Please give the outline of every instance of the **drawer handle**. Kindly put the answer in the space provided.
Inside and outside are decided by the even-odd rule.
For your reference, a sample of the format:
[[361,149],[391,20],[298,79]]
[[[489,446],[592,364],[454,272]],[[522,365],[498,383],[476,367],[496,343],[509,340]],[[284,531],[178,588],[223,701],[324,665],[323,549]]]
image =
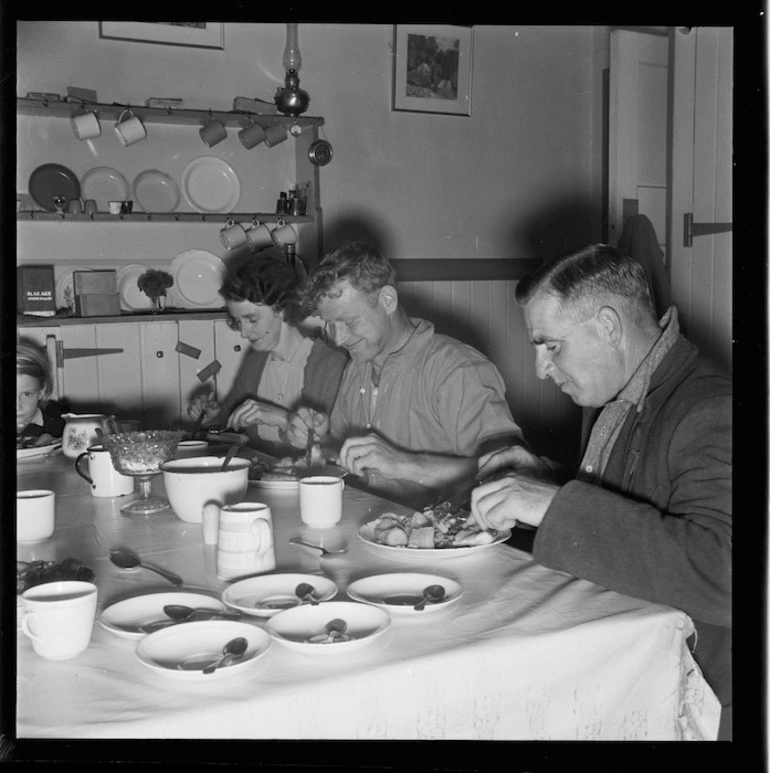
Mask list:
[[156,351],[156,358],[163,358],[164,356],[164,352],[162,351]]
[[234,345],[234,351],[236,352],[240,352],[241,350],[241,345]]

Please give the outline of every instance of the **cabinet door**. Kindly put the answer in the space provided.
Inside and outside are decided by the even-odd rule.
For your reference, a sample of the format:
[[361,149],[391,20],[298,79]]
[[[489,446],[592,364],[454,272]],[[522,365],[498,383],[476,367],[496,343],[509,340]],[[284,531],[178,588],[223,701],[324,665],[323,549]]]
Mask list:
[[172,321],[156,321],[149,323],[140,323],[140,356],[136,359],[141,365],[141,390],[143,409],[142,423],[145,429],[179,429],[181,413],[179,357],[176,351],[178,336],[177,322]]
[[222,366],[216,377],[216,396],[219,401],[223,400],[231,390],[234,380],[243,359],[248,349],[248,343],[241,337],[240,332],[229,327],[226,320],[218,319],[214,321],[214,334],[216,358]]
[[[178,358],[179,364],[180,396],[182,417],[186,417],[186,408],[191,398],[197,394],[206,393],[212,393],[215,389],[214,374],[208,375],[206,371],[215,360],[214,328],[211,320],[179,320],[178,325],[178,339],[180,344]],[[199,377],[202,371],[204,376],[203,380]]]

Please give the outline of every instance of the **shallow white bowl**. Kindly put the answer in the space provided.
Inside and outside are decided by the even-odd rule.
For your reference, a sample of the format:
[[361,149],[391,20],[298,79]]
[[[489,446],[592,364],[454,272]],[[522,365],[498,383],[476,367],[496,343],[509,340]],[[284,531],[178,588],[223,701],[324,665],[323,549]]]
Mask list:
[[204,594],[183,592],[162,592],[132,597],[115,603],[104,609],[99,619],[100,624],[109,631],[121,637],[131,639],[141,639],[148,635],[137,628],[158,621],[169,619],[163,611],[163,607],[171,604],[184,605],[194,608],[210,609],[216,611],[225,611],[226,607],[219,599]]
[[[368,645],[385,632],[390,625],[391,619],[387,612],[375,606],[344,601],[331,601],[316,605],[303,605],[280,612],[267,621],[267,630],[275,639],[288,648],[308,654],[339,654]],[[331,644],[312,643],[307,641],[310,637],[323,632],[326,624],[336,618],[341,618],[349,624],[346,633],[351,639]]]
[[[155,672],[177,680],[208,682],[241,674],[267,652],[271,644],[270,636],[255,625],[246,622],[219,621],[184,623],[149,634],[136,644],[136,656],[142,664]],[[249,643],[245,654],[230,665],[219,668],[211,674],[203,674],[202,667],[220,657],[226,643],[235,637],[245,637]],[[179,667],[185,663],[195,663],[200,666],[200,670],[184,670]]]
[[251,464],[250,460],[237,457],[233,458],[225,471],[221,471],[224,457],[202,456],[189,458],[172,459],[161,464],[166,493],[168,499],[175,513],[181,520],[191,523],[201,523],[203,506],[208,502],[215,501],[222,505],[241,502],[245,496],[248,488],[248,475]]
[[[328,578],[310,574],[292,573],[276,573],[246,579],[232,584],[223,592],[221,597],[223,602],[245,614],[260,617],[271,617],[282,611],[305,603],[296,596],[295,589],[302,581],[314,586],[319,601],[327,601],[335,596],[338,590],[337,585]],[[271,603],[277,608],[269,608]]]
[[[347,590],[347,594],[351,599],[383,608],[391,614],[413,616],[419,618],[427,614],[443,610],[460,599],[463,593],[461,585],[452,579],[427,573],[389,573],[362,578],[351,583]],[[446,595],[438,602],[428,602],[422,610],[415,610],[414,605],[422,599],[424,589],[433,584],[443,586]]]

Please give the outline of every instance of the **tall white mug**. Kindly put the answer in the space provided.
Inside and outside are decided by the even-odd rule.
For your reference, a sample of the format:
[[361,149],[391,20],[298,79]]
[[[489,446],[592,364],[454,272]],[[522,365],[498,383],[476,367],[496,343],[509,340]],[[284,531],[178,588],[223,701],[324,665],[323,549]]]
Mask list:
[[[134,479],[130,476],[121,475],[115,468],[109,452],[102,445],[93,445],[88,447],[87,451],[78,456],[75,463],[76,472],[90,484],[90,494],[95,497],[117,497],[126,495],[134,492]],[[88,473],[83,472],[82,465],[88,459]]]
[[55,494],[52,490],[40,489],[17,491],[16,506],[17,542],[37,542],[48,538],[53,534],[55,521]]
[[84,651],[90,643],[95,617],[97,597],[97,587],[93,583],[78,581],[59,581],[34,586],[21,594],[24,613],[21,622],[22,632],[31,640],[33,649],[40,657],[57,660],[74,657]]
[[300,514],[302,522],[311,527],[324,528],[333,526],[340,521],[342,513],[342,495],[345,484],[342,478],[331,476],[309,476],[299,480],[299,492]]
[[217,574],[220,579],[229,580],[249,575],[271,571],[276,568],[271,509],[265,503],[242,502],[219,508],[217,563]]

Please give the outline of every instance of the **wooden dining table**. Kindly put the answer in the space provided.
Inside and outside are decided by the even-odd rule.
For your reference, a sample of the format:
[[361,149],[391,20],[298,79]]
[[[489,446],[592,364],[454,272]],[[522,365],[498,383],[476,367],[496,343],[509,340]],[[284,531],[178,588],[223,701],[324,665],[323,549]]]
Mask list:
[[[341,523],[328,529],[312,529],[301,523],[297,489],[276,491],[250,483],[245,500],[267,503],[271,510],[278,572],[299,572],[331,578],[339,590],[335,600],[349,600],[345,591],[354,580],[381,573],[422,572],[457,581],[463,590],[460,600],[428,614],[394,615],[386,632],[351,652],[321,654],[298,652],[273,639],[266,654],[236,677],[185,682],[160,675],[136,658],[136,641],[117,636],[98,621],[106,607],[130,597],[177,589],[153,571],[120,569],[109,561],[110,549],[121,546],[134,549],[144,561],[183,577],[183,589],[220,598],[229,583],[216,577],[216,546],[204,543],[201,524],[184,522],[170,510],[150,516],[126,516],[120,511],[127,498],[95,498],[68,458],[58,453],[17,463],[17,489],[52,489],[56,495],[55,534],[37,543],[16,543],[19,561],[78,559],[95,572],[98,591],[96,618],[89,647],[75,658],[58,661],[38,657],[20,628],[17,633],[16,735],[20,739],[136,739],[641,740],[716,740],[720,706],[687,648],[694,622],[681,610],[628,597],[535,563],[530,554],[502,543],[467,552],[386,549],[366,543],[357,533],[361,526],[384,512],[409,513],[410,509],[370,494],[347,479]],[[347,553],[324,557],[316,550],[288,541],[297,536],[318,544],[347,543]],[[153,492],[164,494],[163,476],[152,480]],[[246,622],[264,628],[266,619],[246,616]]]

